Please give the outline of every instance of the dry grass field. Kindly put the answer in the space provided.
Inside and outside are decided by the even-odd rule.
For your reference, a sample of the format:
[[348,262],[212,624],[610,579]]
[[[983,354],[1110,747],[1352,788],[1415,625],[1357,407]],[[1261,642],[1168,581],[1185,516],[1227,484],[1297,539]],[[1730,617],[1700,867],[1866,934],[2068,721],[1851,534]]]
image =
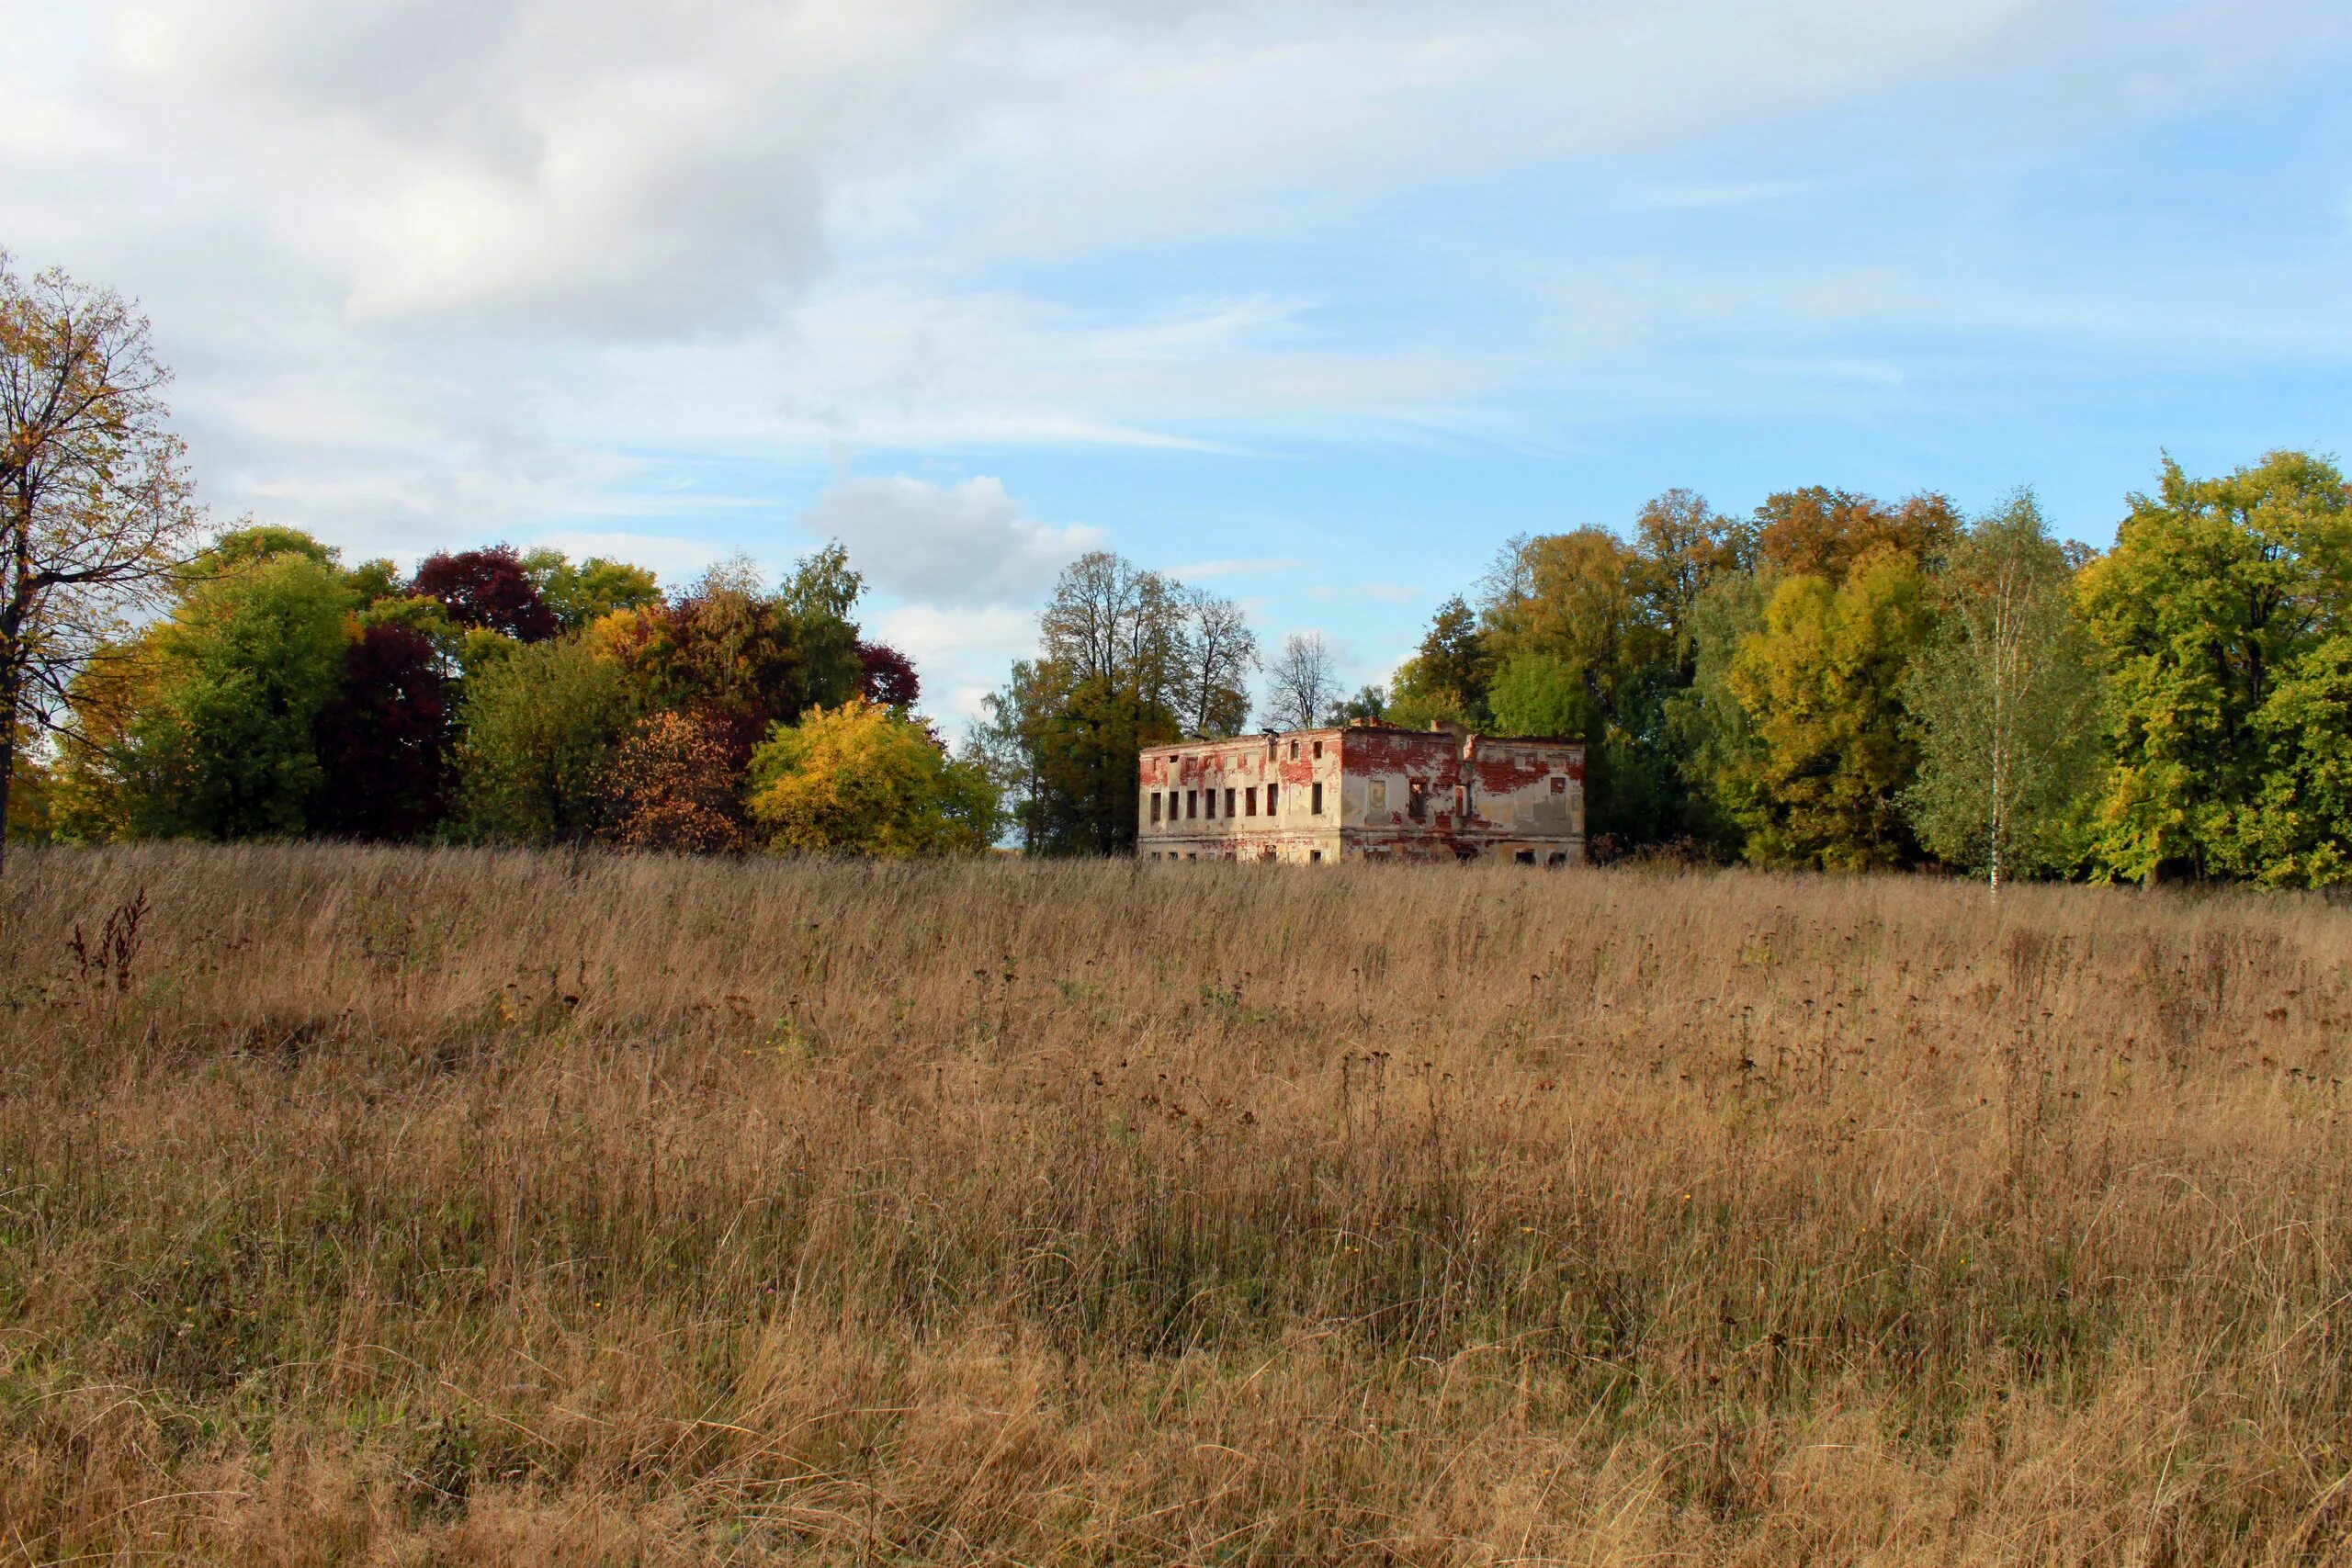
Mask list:
[[348,850],[149,848],[12,856],[0,895],[0,1562],[2343,1562],[2352,1522],[2352,1133],[2343,1119],[2352,996],[2352,909],[2299,898],[2020,887],[1993,910],[1981,890],[1930,881],[1353,867],[1311,872],[1111,864],[855,865]]

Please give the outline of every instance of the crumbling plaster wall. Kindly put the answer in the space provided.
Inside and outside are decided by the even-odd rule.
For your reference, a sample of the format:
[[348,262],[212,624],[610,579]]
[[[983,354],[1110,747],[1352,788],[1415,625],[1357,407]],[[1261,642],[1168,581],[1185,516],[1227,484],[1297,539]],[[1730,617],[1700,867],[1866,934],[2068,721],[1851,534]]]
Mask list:
[[[1484,855],[1531,855],[1538,864],[1581,860],[1583,849],[1583,749],[1574,742],[1471,737],[1456,732],[1352,727],[1154,747],[1139,759],[1138,852],[1148,858],[1307,861],[1362,857],[1442,860]],[[1266,810],[1267,786],[1279,786],[1275,809]],[[1322,811],[1315,811],[1317,784],[1322,787]]]

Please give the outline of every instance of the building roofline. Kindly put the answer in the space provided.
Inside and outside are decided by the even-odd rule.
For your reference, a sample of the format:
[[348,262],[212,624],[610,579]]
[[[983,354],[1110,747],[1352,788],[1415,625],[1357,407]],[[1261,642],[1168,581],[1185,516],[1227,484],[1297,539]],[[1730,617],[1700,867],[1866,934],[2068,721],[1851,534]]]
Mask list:
[[1588,745],[1584,737],[1507,735],[1460,729],[1424,728],[1378,723],[1355,722],[1345,725],[1283,730],[1256,730],[1222,738],[1190,739],[1149,743],[1139,748],[1142,752],[1227,750],[1238,746],[1295,739],[1341,737],[1351,735],[1382,735],[1447,740],[1458,744],[1464,740],[1517,745]]

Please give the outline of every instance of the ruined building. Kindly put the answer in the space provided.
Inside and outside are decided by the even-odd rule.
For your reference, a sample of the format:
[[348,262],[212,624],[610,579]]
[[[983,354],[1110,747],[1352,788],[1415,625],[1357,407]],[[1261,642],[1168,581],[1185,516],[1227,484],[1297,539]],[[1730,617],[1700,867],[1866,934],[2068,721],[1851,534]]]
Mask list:
[[1569,739],[1481,737],[1451,727],[1412,731],[1359,721],[1345,727],[1153,746],[1141,755],[1137,853],[1145,859],[1309,862],[1388,858],[1439,861],[1492,858],[1546,867],[1581,863],[1584,846],[1584,746]]

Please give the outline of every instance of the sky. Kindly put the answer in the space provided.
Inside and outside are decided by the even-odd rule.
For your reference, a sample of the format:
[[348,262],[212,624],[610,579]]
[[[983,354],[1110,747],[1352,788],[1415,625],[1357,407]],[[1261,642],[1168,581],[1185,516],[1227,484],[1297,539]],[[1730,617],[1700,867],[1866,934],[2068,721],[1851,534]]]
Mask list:
[[1103,547],[1242,600],[1270,650],[1292,631],[1327,634],[1350,685],[1385,679],[1446,596],[1468,589],[1511,535],[1629,524],[1645,498],[1680,485],[1729,512],[1815,482],[1894,498],[1935,489],[1974,512],[2029,484],[2061,533],[2099,546],[2164,457],[2218,472],[2284,446],[2344,455],[2352,443],[2352,15],[2344,0],[1506,0],[1443,6],[1371,0],[0,0],[0,248],[138,299],[152,321],[195,472],[213,514],[307,527],[358,560],[501,540],[640,560],[675,585],[735,551],[774,570],[835,536],[867,580],[866,626],[916,659],[929,710],[954,728],[1034,645],[1035,610],[1068,559]]

